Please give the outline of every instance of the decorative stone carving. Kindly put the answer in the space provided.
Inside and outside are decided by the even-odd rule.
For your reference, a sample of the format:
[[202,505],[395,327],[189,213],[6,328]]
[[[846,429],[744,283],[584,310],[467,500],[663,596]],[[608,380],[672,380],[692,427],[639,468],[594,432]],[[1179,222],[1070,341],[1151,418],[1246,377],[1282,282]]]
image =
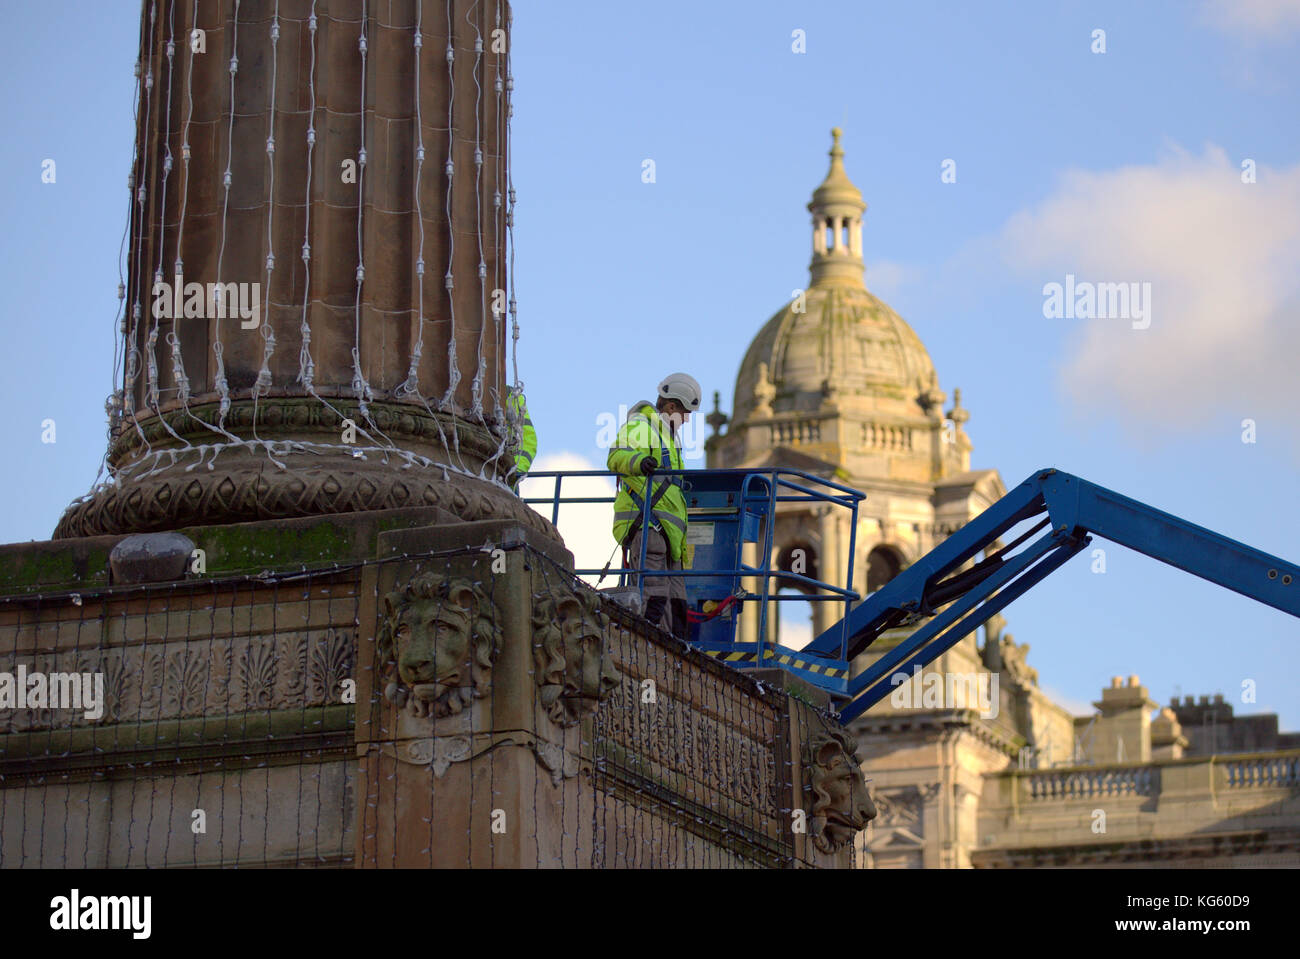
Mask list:
[[[777,761],[774,756],[775,716],[766,705],[754,705],[742,725],[728,721],[727,716],[708,713],[670,694],[671,684],[664,674],[654,675],[659,688],[653,702],[643,702],[640,677],[627,673],[626,659],[619,686],[595,713],[594,741],[597,760],[617,758],[620,769],[639,770],[661,782],[696,782],[716,791],[718,804],[752,808],[759,816],[779,816]],[[730,773],[722,777],[705,769],[704,743],[718,744],[710,751],[734,751],[737,759]]]
[[1038,679],[1038,671],[1028,665],[1027,658],[1030,648],[1030,644],[1019,644],[1015,643],[1012,635],[1008,633],[1000,641],[1000,656],[1004,672],[1017,684],[1021,686],[1037,685]]
[[600,705],[620,683],[621,677],[613,665],[606,646],[607,617],[601,609],[599,596],[586,591],[576,592],[565,590],[557,593],[536,593],[533,598],[532,620],[534,660],[542,704],[551,720],[562,726],[574,726]]
[[907,836],[918,839],[924,835],[924,808],[937,798],[942,784],[934,782],[921,785],[909,785],[886,790],[878,790],[872,798],[879,815],[871,822],[874,830],[903,830]]
[[483,590],[465,579],[424,572],[383,599],[381,627],[377,638],[379,659],[388,682],[385,697],[416,717],[457,715],[476,698],[483,697],[488,684],[488,675],[500,647],[501,631],[492,602]]
[[985,642],[980,649],[981,659],[987,669],[993,672],[1002,672],[1001,647],[1002,637],[1007,623],[1006,619],[999,613],[994,613],[985,623]]
[[472,737],[466,736],[428,738],[406,741],[395,748],[395,756],[399,761],[415,765],[426,765],[431,767],[435,777],[441,778],[453,762],[463,762],[473,757]]
[[558,786],[564,778],[572,778],[578,774],[580,767],[578,756],[557,743],[552,743],[542,740],[537,740],[534,744],[534,748],[539,761],[551,774],[552,783]]
[[809,778],[814,802],[810,813],[810,829],[816,849],[826,853],[833,853],[848,844],[877,814],[861,773],[856,740],[847,730],[824,728],[813,732],[808,751]]
[[352,676],[354,646],[345,635],[330,628],[324,636],[312,643],[306,673],[307,694],[309,701],[327,703],[341,701],[342,682]]
[[161,714],[168,716],[190,715],[202,712],[205,699],[208,665],[205,657],[194,651],[183,649],[167,661]]
[[258,643],[251,643],[245,648],[244,655],[238,660],[237,679],[239,689],[245,708],[251,710],[271,709],[276,679],[276,663],[273,651],[269,646]]
[[873,828],[903,826],[919,836],[924,828],[922,815],[924,803],[919,789],[915,786],[908,786],[898,789],[878,791],[873,798],[879,816],[873,820]]
[[373,464],[352,457],[320,455],[311,462],[311,469],[275,470],[251,459],[218,472],[187,472],[181,466],[117,487],[106,487],[68,508],[53,534],[56,539],[205,525],[400,508],[440,507],[466,520],[515,520],[557,541],[561,537],[547,520],[510,493],[483,480],[442,471],[438,466],[401,469]]

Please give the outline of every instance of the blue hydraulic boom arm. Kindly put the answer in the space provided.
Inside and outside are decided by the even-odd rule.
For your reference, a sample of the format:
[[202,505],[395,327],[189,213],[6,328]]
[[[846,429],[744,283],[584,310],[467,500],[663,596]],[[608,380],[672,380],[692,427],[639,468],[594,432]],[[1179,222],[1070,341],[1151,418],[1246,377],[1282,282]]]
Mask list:
[[[1088,545],[1093,533],[1300,618],[1300,567],[1069,474],[1046,468],[1036,473],[852,610],[843,621],[830,627],[801,651],[806,656],[852,660],[888,629],[926,622],[886,655],[846,683],[849,702],[839,715],[845,724],[891,692],[890,676],[925,666]],[[1012,542],[988,553],[1008,530],[1038,516],[1039,522]],[[986,555],[967,569],[960,568],[983,551]]]

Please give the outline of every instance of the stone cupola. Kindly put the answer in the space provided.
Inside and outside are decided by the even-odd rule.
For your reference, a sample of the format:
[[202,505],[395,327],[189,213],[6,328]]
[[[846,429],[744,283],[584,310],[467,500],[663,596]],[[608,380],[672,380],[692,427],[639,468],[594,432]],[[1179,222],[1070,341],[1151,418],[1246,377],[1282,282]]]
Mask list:
[[[807,204],[812,217],[812,251],[809,287],[792,291],[792,299],[764,324],[748,348],[738,375],[728,433],[714,437],[709,447],[717,454],[712,466],[742,466],[760,462],[776,447],[790,448],[836,465],[850,475],[927,483],[969,468],[969,443],[954,443],[962,423],[945,430],[944,401],[933,362],[917,334],[895,311],[865,288],[862,232],[865,201],[846,173],[840,129],[833,129],[829,171]],[[963,423],[969,414],[955,406]]]

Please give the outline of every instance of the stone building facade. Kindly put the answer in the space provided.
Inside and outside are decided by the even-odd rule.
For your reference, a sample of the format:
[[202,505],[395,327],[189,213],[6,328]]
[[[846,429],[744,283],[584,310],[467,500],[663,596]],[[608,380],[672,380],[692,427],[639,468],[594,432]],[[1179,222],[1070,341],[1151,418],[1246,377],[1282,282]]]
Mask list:
[[[1300,825],[1300,751],[1295,734],[1277,734],[1276,716],[1235,717],[1226,703],[1175,704],[1152,719],[1155,706],[1135,677],[1104,690],[1094,716],[1077,717],[1043,693],[1028,659],[1029,645],[1015,642],[1002,615],[996,615],[852,723],[878,815],[861,837],[861,863],[878,867],[951,867],[1066,864],[1300,864],[1296,827]],[[716,393],[707,448],[709,467],[786,467],[837,480],[867,493],[859,511],[852,582],[848,576],[849,517],[792,506],[780,510],[774,529],[772,565],[787,570],[797,549],[822,581],[849,585],[862,596],[873,591],[1007,493],[996,469],[972,469],[968,419],[957,388],[950,406],[925,345],[905,321],[865,287],[862,251],[864,200],[846,173],[840,131],[834,129],[829,172],[808,203],[812,229],[810,281],[758,330],[741,363],[730,414],[721,411]],[[855,673],[884,656],[908,635],[896,629],[886,633],[854,662]],[[837,604],[815,603],[812,633],[818,634],[841,614]],[[757,639],[758,616],[748,609],[739,624],[742,639]],[[800,645],[773,627],[776,611],[768,615],[769,637]]]

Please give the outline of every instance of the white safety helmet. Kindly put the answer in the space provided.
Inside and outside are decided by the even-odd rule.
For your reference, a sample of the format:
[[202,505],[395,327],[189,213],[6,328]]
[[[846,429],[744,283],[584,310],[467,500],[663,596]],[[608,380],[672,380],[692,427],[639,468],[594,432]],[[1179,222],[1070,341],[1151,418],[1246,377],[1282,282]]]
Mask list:
[[678,400],[689,413],[699,410],[701,399],[701,389],[699,383],[689,374],[679,372],[671,374],[660,383],[658,389],[659,398]]

